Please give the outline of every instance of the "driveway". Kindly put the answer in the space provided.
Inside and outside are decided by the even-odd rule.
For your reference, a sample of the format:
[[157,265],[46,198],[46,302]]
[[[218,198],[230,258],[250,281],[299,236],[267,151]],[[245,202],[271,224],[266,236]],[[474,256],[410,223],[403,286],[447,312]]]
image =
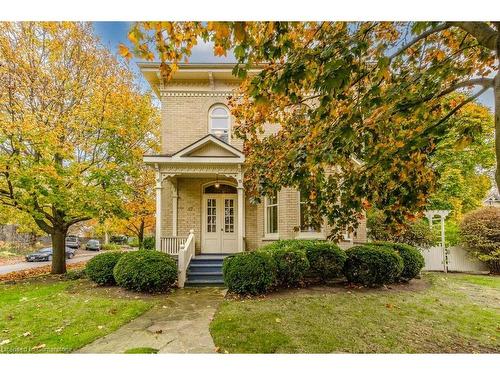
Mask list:
[[[18,271],[42,267],[51,264],[47,261],[41,262],[32,262],[20,261],[22,262],[12,264],[2,265],[0,267],[0,275]],[[102,252],[96,252],[79,249],[75,254],[74,258],[66,260],[66,263],[69,264],[76,263],[88,260]]]

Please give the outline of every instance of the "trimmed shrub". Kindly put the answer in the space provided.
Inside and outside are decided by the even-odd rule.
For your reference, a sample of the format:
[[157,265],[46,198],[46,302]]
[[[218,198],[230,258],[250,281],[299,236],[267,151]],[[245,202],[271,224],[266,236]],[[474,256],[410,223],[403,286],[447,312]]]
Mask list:
[[464,218],[460,226],[460,230],[461,238],[467,246],[467,250],[472,257],[479,260],[487,263],[491,273],[495,273],[500,274],[500,207],[486,207],[467,214]]
[[267,292],[274,284],[276,280],[276,265],[271,255],[267,252],[246,252],[224,258],[223,267],[224,284],[228,287],[229,291],[241,294],[261,294]]
[[130,290],[144,292],[161,292],[170,289],[177,278],[177,266],[174,260],[167,254],[155,251],[138,250],[130,252],[124,254],[115,266],[113,274],[118,285]]
[[418,275],[425,264],[424,258],[420,251],[416,248],[410,245],[397,243],[385,242],[376,242],[369,244],[375,246],[382,246],[391,248],[399,254],[403,260],[404,266],[403,270],[399,278],[402,280],[408,281],[414,278]]
[[395,251],[388,247],[378,246],[361,245],[350,248],[347,252],[347,260],[344,269],[344,274],[349,282],[357,283],[369,286],[381,285],[394,282],[400,277],[404,266],[402,257]]
[[281,246],[274,246],[271,244],[260,249],[260,251],[268,253],[273,257],[276,267],[276,280],[278,285],[286,287],[299,285],[303,280],[309,268],[309,262],[305,251],[291,242],[290,242]]
[[343,273],[344,266],[347,259],[346,252],[333,243],[325,241],[318,241],[307,248],[306,252],[310,265],[310,269],[313,274],[317,276],[323,281],[334,278],[341,277]]
[[116,282],[113,273],[114,268],[117,263],[124,253],[122,252],[105,252],[107,253],[102,253],[94,257],[87,262],[85,270],[85,273],[89,279],[93,281],[99,285],[114,285]]

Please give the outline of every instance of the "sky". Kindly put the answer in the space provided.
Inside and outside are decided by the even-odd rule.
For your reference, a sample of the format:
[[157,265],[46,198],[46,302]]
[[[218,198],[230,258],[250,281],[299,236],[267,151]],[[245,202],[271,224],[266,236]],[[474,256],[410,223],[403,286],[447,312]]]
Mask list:
[[[93,22],[95,32],[100,38],[105,46],[109,48],[116,55],[119,43],[128,43],[127,36],[131,22]],[[192,54],[188,61],[191,63],[206,63],[231,62],[235,61],[233,56],[223,57],[216,57],[213,53],[213,45],[210,43],[205,43],[201,40],[198,45],[193,48]],[[477,99],[481,104],[485,105],[494,111],[494,103],[493,90],[489,90]],[[133,59],[130,63],[130,67],[134,72],[142,88],[149,89],[148,85],[142,77],[136,64],[137,60]],[[478,88],[474,91],[476,92],[481,88]]]

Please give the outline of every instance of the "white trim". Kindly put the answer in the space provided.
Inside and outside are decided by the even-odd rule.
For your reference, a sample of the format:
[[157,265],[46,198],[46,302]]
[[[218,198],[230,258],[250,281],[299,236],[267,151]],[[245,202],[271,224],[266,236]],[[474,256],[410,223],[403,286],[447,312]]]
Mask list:
[[[217,128],[214,129],[218,130],[227,130],[228,143],[230,144],[231,140],[231,131],[232,127],[231,120],[231,114],[229,109],[225,104],[221,103],[216,103],[209,108],[208,113],[208,133],[219,139],[213,132],[212,122],[212,118],[227,119],[228,125],[227,129]],[[213,115],[213,112],[217,109],[222,109],[226,112],[226,116]]]
[[[197,149],[202,147],[211,142],[222,148],[226,150],[237,157],[244,158],[244,154],[243,153],[227,143],[224,142],[209,132],[208,134],[194,143],[183,149],[175,153],[170,157],[174,158],[178,158],[183,157],[185,160],[191,157],[185,156]],[[200,159],[200,157],[195,157],[192,159]],[[234,158],[226,158],[232,160],[236,158]],[[223,159],[221,158],[215,158],[218,159]]]
[[183,157],[185,158],[162,156],[144,156],[143,161],[150,164],[161,163],[198,164],[240,164],[244,162],[244,157],[240,158],[226,157]]
[[[272,205],[268,205],[268,201],[269,197],[265,196],[264,197],[264,238],[267,239],[275,239],[279,238],[279,200],[278,193],[276,193],[276,203]],[[278,221],[277,224],[277,232],[275,233],[271,233],[267,232],[268,228],[268,213],[267,208],[269,207],[273,207],[276,206],[277,210],[276,220]]]
[[326,240],[326,237],[324,233],[322,232],[304,232],[300,231],[295,238],[298,239],[315,239]]

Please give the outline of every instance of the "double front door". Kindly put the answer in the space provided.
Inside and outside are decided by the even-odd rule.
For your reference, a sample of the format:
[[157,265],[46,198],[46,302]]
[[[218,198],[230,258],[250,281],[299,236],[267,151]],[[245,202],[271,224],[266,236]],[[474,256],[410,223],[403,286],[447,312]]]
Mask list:
[[237,194],[203,194],[203,220],[202,253],[233,253],[238,251],[237,234],[238,227],[237,220],[238,215],[237,210]]

